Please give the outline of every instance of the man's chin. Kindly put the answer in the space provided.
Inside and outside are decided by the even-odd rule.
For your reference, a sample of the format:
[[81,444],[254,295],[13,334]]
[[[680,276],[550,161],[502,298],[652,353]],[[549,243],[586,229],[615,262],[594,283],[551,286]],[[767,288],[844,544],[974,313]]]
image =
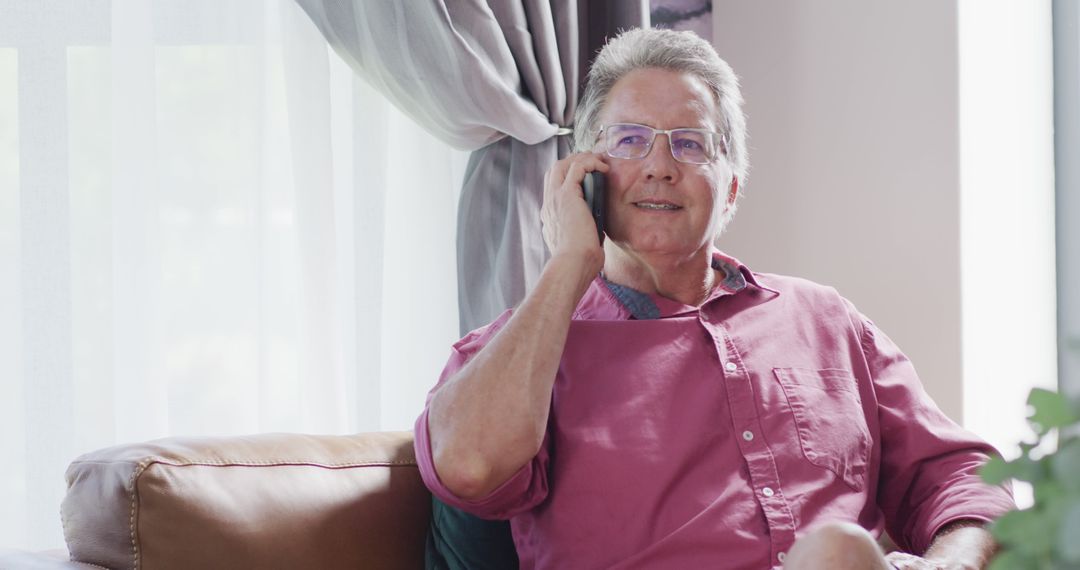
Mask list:
[[708,252],[714,247],[712,238],[694,242],[690,242],[671,239],[670,236],[636,236],[628,240],[621,239],[618,235],[609,235],[607,241],[631,257],[642,259],[678,258],[682,259],[689,258],[704,251]]

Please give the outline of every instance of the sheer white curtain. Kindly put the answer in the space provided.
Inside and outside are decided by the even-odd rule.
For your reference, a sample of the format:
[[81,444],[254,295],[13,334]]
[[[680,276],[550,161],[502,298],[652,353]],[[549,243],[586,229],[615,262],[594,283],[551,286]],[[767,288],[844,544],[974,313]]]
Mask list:
[[65,465],[80,453],[109,445],[173,435],[221,435],[274,431],[330,433],[410,428],[457,334],[454,211],[466,156],[431,138],[350,73],[293,0],[0,0],[0,455],[0,548],[54,548],[63,546],[59,513]]

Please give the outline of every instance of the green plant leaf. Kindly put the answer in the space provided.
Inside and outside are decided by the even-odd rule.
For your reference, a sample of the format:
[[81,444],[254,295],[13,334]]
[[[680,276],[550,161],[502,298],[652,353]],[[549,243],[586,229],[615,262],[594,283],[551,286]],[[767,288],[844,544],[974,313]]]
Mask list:
[[994,557],[987,569],[988,570],[1012,570],[1037,568],[1036,561],[1033,557],[1030,557],[1014,550],[1006,550]]
[[1041,507],[1044,514],[1053,518],[1056,513],[1056,509],[1060,508],[1060,504],[1066,493],[1060,482],[1051,479],[1039,483],[1033,486],[1034,497],[1037,507]]
[[[1034,506],[1028,510],[1008,512],[989,527],[994,536],[1002,545],[1003,549],[990,566],[991,570],[1022,569],[1059,570],[1080,568],[1080,399],[1073,400],[1049,390],[1032,389],[1028,399],[1032,412],[1028,419],[1038,436],[1035,443],[1020,443],[1021,456],[1010,463],[994,457],[980,470],[980,474],[988,483],[998,483],[1010,479],[1030,481],[1034,492]],[[1049,432],[1057,428],[1057,450],[1032,460],[1032,451],[1042,443]]]
[[1024,553],[1036,558],[1041,558],[1051,552],[1056,539],[1055,524],[1035,508],[1008,512],[997,520],[991,527],[992,534],[1000,542],[1013,550]]
[[987,463],[983,465],[979,472],[985,482],[992,484],[999,484],[1008,479],[1016,479],[1036,483],[1045,479],[1047,475],[1046,457],[1037,461],[1023,456],[1008,463],[1000,457],[994,456]]
[[1080,420],[1071,404],[1065,396],[1052,391],[1040,388],[1033,388],[1028,397],[1027,404],[1032,407],[1034,411],[1028,419],[1034,431],[1040,435],[1047,433],[1050,429],[1063,427]]
[[1015,476],[1011,465],[999,456],[993,456],[989,461],[980,468],[979,473],[982,479],[986,482],[992,485],[997,485]]
[[1014,477],[1019,480],[1028,481],[1036,485],[1045,480],[1049,477],[1049,461],[1048,457],[1044,457],[1038,460],[1033,460],[1027,457],[1021,457],[1012,462],[1012,467],[1015,473]]
[[1058,530],[1057,545],[1057,551],[1063,560],[1074,563],[1080,563],[1080,500],[1073,502],[1066,512]]
[[[1080,439],[1071,439],[1062,443],[1058,450],[1051,458],[1051,472],[1055,480],[1059,482],[1063,488],[1069,491],[1080,491]],[[1080,535],[1077,540],[1080,542]]]

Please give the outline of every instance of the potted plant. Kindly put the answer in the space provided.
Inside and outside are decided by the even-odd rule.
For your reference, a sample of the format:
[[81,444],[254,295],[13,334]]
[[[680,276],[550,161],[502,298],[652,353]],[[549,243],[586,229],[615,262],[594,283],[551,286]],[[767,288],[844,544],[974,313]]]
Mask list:
[[[1080,432],[1080,400],[1071,400],[1053,391],[1037,388],[1031,391],[1027,402],[1032,412],[1028,420],[1037,437],[1034,443],[1020,443],[1021,456],[1008,462],[996,456],[982,468],[981,475],[988,483],[999,484],[1009,479],[1031,482],[1034,493],[1034,504],[1029,508],[1010,512],[1002,516],[989,527],[1002,548],[991,564],[989,570],[1037,569],[1041,570],[1080,569]],[[1056,451],[1048,451],[1055,433],[1058,439]]]

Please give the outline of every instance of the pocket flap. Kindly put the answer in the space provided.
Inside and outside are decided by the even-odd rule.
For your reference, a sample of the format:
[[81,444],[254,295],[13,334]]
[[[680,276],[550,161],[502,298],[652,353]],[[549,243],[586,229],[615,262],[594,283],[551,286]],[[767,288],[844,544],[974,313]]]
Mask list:
[[853,373],[843,369],[816,369],[794,368],[773,368],[774,374],[782,384],[816,388],[824,391],[841,390],[852,392],[857,392],[856,385],[856,380]]

